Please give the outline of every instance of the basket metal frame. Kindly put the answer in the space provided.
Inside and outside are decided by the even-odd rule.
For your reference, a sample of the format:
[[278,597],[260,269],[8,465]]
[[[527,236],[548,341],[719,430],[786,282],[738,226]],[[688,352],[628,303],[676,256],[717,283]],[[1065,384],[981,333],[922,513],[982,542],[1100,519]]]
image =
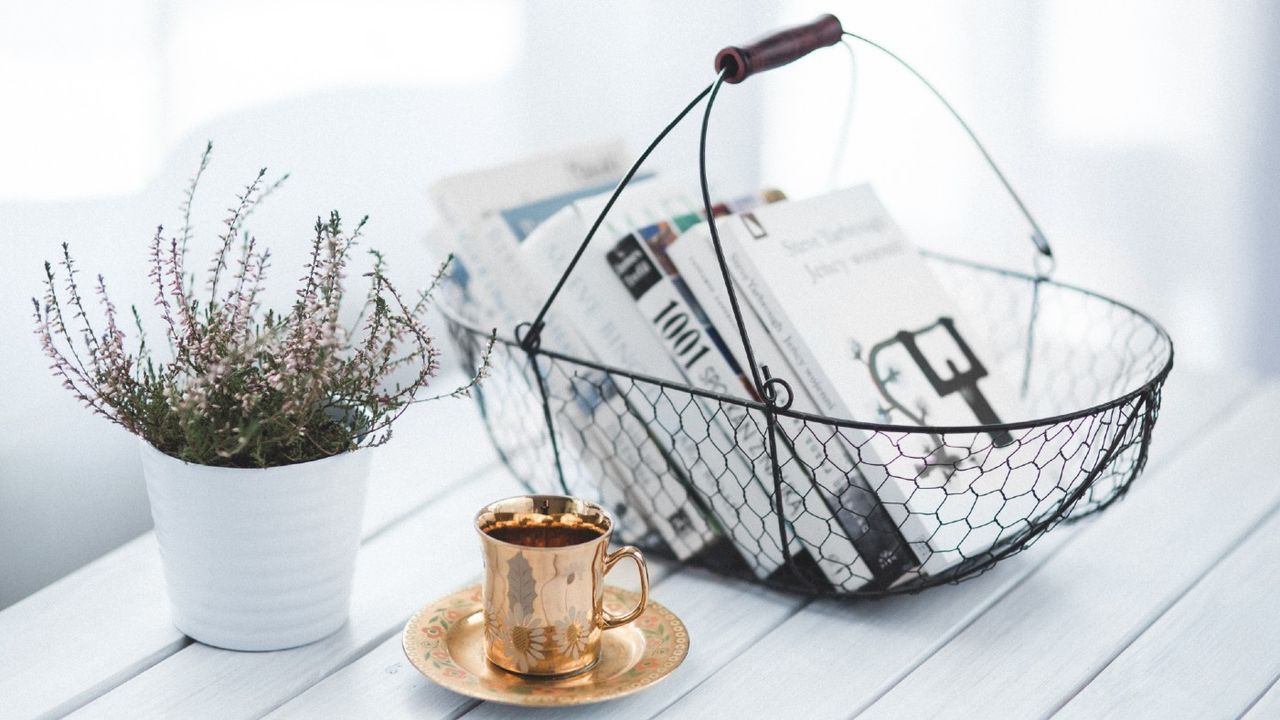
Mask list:
[[[1051,280],[1053,254],[1044,232],[974,132],[942,94],[905,60],[879,44],[855,34],[842,31],[842,44],[849,38],[880,51],[898,63],[927,88],[962,127],[1029,224],[1036,262],[1034,275],[931,252],[923,253],[934,261],[950,263],[1028,283],[1032,294],[1024,364],[1024,388],[1034,360],[1032,355],[1041,288],[1051,286],[1121,308],[1151,326],[1168,357],[1161,367],[1141,385],[1103,403],[1046,417],[993,424],[925,426],[880,423],[808,413],[791,408],[791,385],[757,363],[730,271],[721,246],[707,181],[706,158],[708,130],[713,104],[727,77],[726,68],[664,127],[624,175],[534,319],[515,328],[512,338],[497,336],[497,341],[513,357],[523,352],[532,368],[530,384],[537,387],[557,477],[566,492],[568,487],[544,367],[548,361],[602,373],[604,377],[638,383],[760,413],[765,418],[779,541],[787,566],[792,565],[782,487],[783,477],[777,443],[780,417],[832,428],[877,433],[947,435],[1010,432],[1098,417],[1131,404],[1133,408],[1092,471],[1050,512],[1044,513],[1015,534],[937,575],[920,575],[907,582],[889,587],[845,593],[809,581],[770,583],[782,589],[816,595],[874,597],[916,591],[973,577],[1030,545],[1039,536],[1065,519],[1075,520],[1108,507],[1124,495],[1146,464],[1152,431],[1158,412],[1162,386],[1173,366],[1173,343],[1167,332],[1154,320],[1132,307],[1088,290]],[[702,118],[699,151],[699,175],[705,216],[745,356],[759,400],[718,393],[541,347],[541,333],[552,305],[616,201],[650,155],[704,98],[706,103]],[[1113,486],[1108,497],[1095,498],[1087,508],[1073,512],[1120,453],[1129,449],[1138,442],[1131,470]],[[490,340],[495,334],[463,319],[460,313],[442,308],[453,333],[464,344]],[[477,395],[491,439],[506,462],[511,465],[491,423],[502,422],[488,413],[483,385]],[[1129,436],[1134,422],[1142,421],[1140,438]]]

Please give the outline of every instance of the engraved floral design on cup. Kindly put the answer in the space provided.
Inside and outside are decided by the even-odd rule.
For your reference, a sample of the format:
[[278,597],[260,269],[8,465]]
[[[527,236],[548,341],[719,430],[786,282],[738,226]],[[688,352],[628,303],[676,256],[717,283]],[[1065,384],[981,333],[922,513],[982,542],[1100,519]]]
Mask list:
[[[482,509],[475,518],[484,558],[483,616],[486,659],[501,669],[528,675],[564,675],[583,671],[595,665],[599,658],[603,631],[634,620],[643,610],[647,595],[647,581],[642,558],[635,548],[623,547],[610,554],[608,546],[614,522],[602,508],[586,501],[562,496],[524,496],[496,502]],[[603,610],[604,574],[621,559],[631,559],[641,570],[642,583],[638,606],[622,616]]]
[[528,672],[532,667],[545,660],[552,654],[547,629],[542,620],[531,614],[521,617],[513,617],[507,625],[505,638],[507,655],[514,661],[519,672]]
[[579,659],[587,650],[590,633],[590,618],[586,612],[570,607],[569,614],[555,623],[555,633],[556,647],[559,653],[574,660]]

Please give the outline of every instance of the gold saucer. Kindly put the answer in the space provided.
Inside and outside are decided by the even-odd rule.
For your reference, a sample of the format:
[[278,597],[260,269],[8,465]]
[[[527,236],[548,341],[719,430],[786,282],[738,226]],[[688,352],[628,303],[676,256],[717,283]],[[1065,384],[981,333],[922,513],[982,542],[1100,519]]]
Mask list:
[[[421,609],[406,625],[401,639],[408,660],[427,678],[450,690],[479,699],[523,706],[563,706],[598,702],[627,695],[654,684],[671,673],[687,656],[690,641],[684,624],[668,609],[651,600],[643,614],[635,622],[603,632],[600,660],[594,668],[573,676],[542,679],[518,675],[494,666],[484,657],[481,588],[478,584],[440,599]],[[615,613],[636,606],[637,595],[619,588],[605,587],[604,606]]]

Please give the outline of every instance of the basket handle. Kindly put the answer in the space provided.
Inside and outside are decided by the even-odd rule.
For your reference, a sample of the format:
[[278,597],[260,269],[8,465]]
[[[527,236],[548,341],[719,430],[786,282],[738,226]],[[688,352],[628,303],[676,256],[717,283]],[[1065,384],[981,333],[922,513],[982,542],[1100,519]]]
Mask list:
[[955,108],[935,86],[930,82],[914,67],[903,58],[879,43],[849,31],[843,31],[843,36],[863,43],[880,52],[895,62],[912,75],[944,108],[961,128],[981,155],[1032,230],[1030,239],[1037,252],[1035,259],[1037,275],[1046,278],[1052,273],[1055,263],[1054,255],[1045,235],[1034,217],[976,134]]
[[843,29],[835,15],[826,14],[811,23],[779,31],[741,48],[733,46],[722,49],[716,56],[717,79],[700,91],[650,143],[622,178],[533,320],[516,327],[516,340],[525,351],[534,352],[538,349],[542,330],[549,310],[617,199],[649,156],[666,137],[694,108],[726,82],[737,83],[752,75],[790,63],[820,48],[836,44],[843,39]]
[[923,75],[902,58],[883,46],[862,36],[844,30],[835,15],[826,14],[809,23],[773,33],[743,47],[729,46],[717,53],[715,61],[717,76],[713,82],[698,93],[650,143],[619,182],[532,322],[522,324],[516,330],[516,340],[525,351],[536,351],[548,312],[619,196],[654,150],[666,137],[698,104],[707,99],[702,125],[699,165],[705,210],[719,261],[725,274],[726,287],[746,352],[756,388],[766,397],[767,372],[763,376],[756,365],[719,244],[718,234],[707,188],[705,161],[707,126],[716,95],[724,83],[737,84],[751,76],[792,62],[818,49],[836,44],[848,38],[864,43],[883,53],[907,70],[939,101],[972,141],[1032,229],[1031,240],[1036,249],[1037,276],[1046,278],[1052,272],[1054,261],[1052,250],[1039,225],[989,153],[957,111]]
[[[698,163],[700,184],[706,222],[730,306],[757,394],[771,407],[787,407],[794,393],[785,380],[771,376],[769,369],[758,365],[721,242],[710,196],[706,162],[708,129],[713,106],[723,84],[738,76],[744,77],[793,61],[820,47],[831,45],[847,37],[865,43],[886,55],[910,73],[938,100],[967,135],[1032,228],[1031,241],[1036,250],[1037,277],[1044,279],[1053,271],[1054,259],[1051,247],[1035,219],[977,136],[950,102],[917,70],[902,58],[885,47],[860,35],[842,30],[839,22],[834,16],[826,15],[808,25],[783,31],[750,45],[746,49],[726,48],[717,57],[718,76],[709,88],[701,126]],[[779,400],[779,388],[786,391],[786,404]],[[752,52],[757,53],[757,64],[753,66]]]
[[778,31],[743,47],[731,46],[723,48],[715,57],[715,68],[717,73],[725,72],[725,82],[736,84],[755,74],[791,63],[818,49],[841,42],[843,34],[841,23],[834,15],[825,14],[810,23]]

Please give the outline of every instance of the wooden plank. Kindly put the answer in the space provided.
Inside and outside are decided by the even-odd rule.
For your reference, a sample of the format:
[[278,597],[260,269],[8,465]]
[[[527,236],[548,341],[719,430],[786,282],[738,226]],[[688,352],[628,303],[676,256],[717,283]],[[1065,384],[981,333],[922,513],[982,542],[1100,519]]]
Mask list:
[[186,646],[190,641],[170,624],[155,539],[149,532],[74,573],[0,613],[0,717],[14,719],[58,715],[106,691],[125,678]]
[[[653,716],[675,703],[678,708],[680,698],[723,664],[775,628],[806,603],[798,596],[763,591],[757,586],[738,581],[729,581],[702,571],[689,570],[676,576],[662,589],[661,600],[685,622],[690,634],[690,654],[679,668],[654,688],[604,705],[550,709],[538,713],[540,717],[562,719],[607,717],[614,718],[640,718]],[[512,716],[510,707],[485,702],[465,716],[470,720],[499,720]],[[804,647],[802,638],[792,638],[792,654]],[[700,717],[732,717],[714,714]],[[752,714],[741,717],[765,717]]]
[[383,642],[396,632],[420,602],[465,582],[476,573],[472,519],[477,508],[494,498],[518,492],[515,482],[505,471],[495,470],[463,484],[417,513],[374,537],[361,549],[349,623],[328,639],[295,649],[265,653],[239,653],[192,643],[84,707],[77,715],[85,717],[159,717],[214,718],[259,717]]
[[1280,463],[1280,447],[1273,441],[1280,428],[1280,385],[1269,386],[1226,421],[1208,430],[1193,450],[1137,491],[1135,498],[1116,507],[1077,533],[1077,537],[994,607],[928,659],[868,710],[867,717],[970,717],[996,710],[1015,717],[1042,717],[1065,703],[1259,523],[1280,501],[1280,489],[1271,470]]
[[[867,603],[820,602],[809,605],[750,648],[735,657],[683,699],[673,715],[786,717],[802,706],[807,718],[846,718],[872,703],[1026,578],[1070,541],[1082,526],[1061,526],[1045,536],[1026,552],[1005,561],[985,575],[953,587],[934,588],[919,595]],[[1248,376],[1190,375],[1171,383],[1167,392],[1147,474],[1135,487],[1133,497],[1116,507],[1142,502],[1146,486],[1158,484],[1162,468],[1169,468],[1187,448],[1193,446],[1204,429],[1223,421],[1217,414],[1238,404],[1239,399],[1257,387]]]
[[[180,647],[185,640],[169,626],[162,605],[159,578],[153,548],[136,547],[146,541],[142,539],[123,548],[131,555],[150,557],[155,574],[151,579],[131,561],[112,564],[109,558],[85,569],[78,588],[70,577],[66,581],[65,601],[59,606],[59,592],[49,593],[39,602],[20,603],[28,612],[8,611],[0,614],[0,696],[11,701],[0,709],[0,716],[11,710],[16,718],[75,706]],[[1157,448],[1175,446],[1193,433],[1177,430],[1180,418],[1204,420],[1247,383],[1241,378],[1229,377],[1180,383],[1176,374],[1156,438]],[[93,618],[98,629],[88,640],[94,647],[84,648],[85,635],[76,629],[69,629],[65,638],[55,630],[67,627],[64,617]],[[453,445],[480,448],[473,431],[469,441]],[[928,657],[928,646],[921,646],[914,657]],[[159,622],[139,621],[137,617],[162,618]],[[1154,454],[1153,468],[1160,464],[1161,452]],[[1181,413],[1179,408],[1194,407],[1195,413]],[[964,624],[969,613],[961,613],[958,622]],[[1043,555],[1043,545],[1031,552]],[[377,506],[371,495],[370,510]],[[944,638],[947,632],[940,632],[935,638]]]
[[1250,707],[1280,674],[1280,616],[1275,611],[1275,592],[1280,583],[1280,513],[1274,512],[1155,623],[1085,686],[1055,717],[1070,718],[1177,718],[1236,717]]
[[[963,626],[1020,581],[1038,560],[1030,552],[1007,560],[976,580],[929,590],[917,595],[876,601],[850,602],[821,601],[808,605],[748,648],[722,658],[720,667],[707,668],[708,676],[661,717],[764,717],[847,718],[858,704],[885,691],[905,667],[910,667],[957,626]],[[1063,540],[1050,534],[1034,552],[1044,554]]]
[[[57,716],[73,710],[186,646],[191,641],[170,624],[160,563],[153,534],[147,533],[0,613],[0,714],[0,718],[27,718],[46,715]],[[471,473],[494,463],[496,455],[488,444],[477,441],[483,431],[473,402],[451,401],[414,408],[402,418],[396,440],[376,451],[365,515],[365,537],[377,533]]]
[[1280,678],[1276,678],[1270,687],[1249,709],[1243,716],[1243,720],[1273,720],[1280,717]]
[[[392,718],[457,717],[476,706],[478,701],[449,691],[427,680],[405,658],[398,631],[371,651],[284,704],[269,716],[274,719],[289,718]],[[672,563],[649,559],[653,595],[665,599],[672,575],[679,568]],[[629,562],[610,575],[610,583],[634,589],[638,586],[638,580]],[[399,623],[407,622],[408,614]],[[478,551],[473,558],[479,562]]]

